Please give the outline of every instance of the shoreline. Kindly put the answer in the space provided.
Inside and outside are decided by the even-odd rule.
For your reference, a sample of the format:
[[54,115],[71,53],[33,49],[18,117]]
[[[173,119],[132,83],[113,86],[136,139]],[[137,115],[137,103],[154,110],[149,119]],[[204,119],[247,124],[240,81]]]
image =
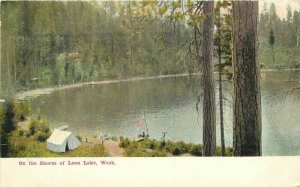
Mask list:
[[261,72],[272,72],[287,71],[299,71],[300,69],[300,68],[292,69],[294,68],[290,68],[286,69],[260,69]]
[[[29,98],[32,98],[37,97],[41,95],[45,95],[50,94],[55,91],[63,90],[72,88],[76,88],[81,87],[87,85],[96,85],[107,84],[124,82],[135,81],[146,80],[162,78],[179,77],[184,77],[192,75],[195,76],[195,75],[199,75],[199,73],[195,73],[187,74],[189,73],[185,73],[181,74],[177,74],[163,75],[148,77],[134,77],[126,79],[110,80],[91,81],[87,82],[83,82],[73,83],[57,87],[53,87],[39,88],[31,90],[25,91],[20,92],[15,95],[16,100],[21,100],[19,101],[25,100]],[[296,69],[261,69],[261,73],[266,72],[271,72],[290,71],[299,71],[300,69],[300,68]],[[215,74],[219,72],[214,72]]]
[[[32,98],[37,97],[41,95],[45,95],[50,94],[55,91],[63,90],[72,88],[76,88],[88,85],[96,85],[107,84],[125,82],[136,81],[145,80],[162,78],[177,77],[183,77],[188,76],[191,74],[171,74],[169,75],[163,75],[148,77],[133,77],[128,79],[110,80],[93,81],[85,82],[74,83],[65,85],[58,87],[51,87],[32,89],[34,90],[23,91],[21,92],[16,94],[15,97],[18,100],[25,100],[28,98]],[[200,73],[198,73],[192,73],[191,75],[196,75]]]

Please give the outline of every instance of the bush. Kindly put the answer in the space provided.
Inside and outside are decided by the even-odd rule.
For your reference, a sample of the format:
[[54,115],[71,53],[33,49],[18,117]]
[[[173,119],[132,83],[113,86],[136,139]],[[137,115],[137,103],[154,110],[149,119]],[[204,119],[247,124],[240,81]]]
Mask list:
[[221,156],[222,154],[222,150],[220,146],[217,146],[215,150],[216,157],[217,156]]
[[166,146],[166,142],[164,141],[162,141],[160,145],[161,150],[162,149]]
[[120,139],[120,144],[119,145],[120,147],[125,148],[129,146],[131,142],[129,142],[131,141],[127,138],[124,139],[122,136]]
[[202,145],[194,145],[191,150],[190,153],[195,156],[202,156]]
[[9,133],[14,130],[16,129],[16,124],[14,119],[15,117],[15,113],[12,101],[7,101],[6,100],[5,105],[1,110],[1,125],[1,134],[4,133]]
[[0,122],[1,126],[3,122],[4,124],[5,114],[5,110],[4,103],[3,105],[0,101]]
[[23,136],[25,132],[25,131],[21,129],[17,132],[19,132],[19,136]]
[[233,148],[232,147],[228,147],[225,149],[226,155],[227,156],[233,156]]
[[166,143],[165,148],[166,151],[172,153],[174,151],[175,147],[175,143],[171,141],[168,140]]
[[149,139],[147,138],[140,142],[143,147],[145,148],[154,149],[152,150],[156,149],[160,149],[160,144],[157,140],[153,139]]
[[29,131],[28,131],[30,135],[34,135],[36,132],[40,130],[39,122],[37,120],[33,119],[31,119],[29,126]]
[[166,157],[168,155],[166,151],[164,150],[157,150],[153,152],[151,156],[154,157]]
[[186,144],[186,143],[182,141],[176,142],[167,141],[166,144],[165,148],[167,152],[169,152],[173,154],[174,155],[178,155],[190,152],[192,149],[193,144]]
[[26,136],[27,138],[31,136],[31,133],[30,132],[26,132]]
[[30,105],[29,101],[25,100],[26,101],[18,101],[14,102],[14,106],[15,114],[17,120],[24,121],[27,115],[28,116],[30,112]]
[[171,153],[176,156],[177,156],[181,154],[182,154],[182,153],[179,147],[175,147],[174,151]]
[[12,142],[11,143],[9,147],[9,151],[8,156],[10,157],[14,157],[22,152],[26,150],[26,142],[24,141],[18,140],[20,141],[16,141]]
[[[223,156],[232,156],[233,154],[233,148],[229,147],[226,147],[225,150],[225,155]],[[220,146],[217,146],[216,149],[216,156],[222,156],[222,150]]]
[[155,149],[159,146],[155,143],[157,142],[151,141],[150,145],[149,146],[150,149]]
[[41,125],[41,131],[45,133],[49,133],[50,129],[48,125],[43,123]]
[[116,141],[119,139],[115,136],[113,136],[112,135],[111,140]]
[[49,137],[49,135],[47,133],[41,132],[37,134],[35,139],[40,142],[42,142],[46,141]]
[[184,143],[186,142],[180,141],[176,143],[177,147],[179,148],[181,153],[183,154],[184,153],[188,153],[190,148],[189,146],[191,145],[189,144]]
[[29,129],[29,133],[30,135],[34,135],[35,133],[35,126],[34,125],[30,125]]
[[152,149],[162,149],[161,144],[161,142],[154,139],[150,141],[149,148]]

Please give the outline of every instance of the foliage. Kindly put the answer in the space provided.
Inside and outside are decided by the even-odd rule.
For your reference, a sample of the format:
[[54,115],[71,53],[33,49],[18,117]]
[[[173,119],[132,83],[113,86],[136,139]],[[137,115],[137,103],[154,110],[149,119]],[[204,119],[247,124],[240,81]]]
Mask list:
[[231,38],[232,34],[232,20],[231,7],[229,1],[218,1],[215,8],[215,21],[216,31],[217,29],[214,39],[214,44],[218,46],[220,46],[221,58],[225,60],[224,61],[221,66],[221,71],[227,73],[226,70],[229,67],[231,67],[232,61],[231,56],[232,56],[231,52],[232,48]]
[[[297,48],[297,35],[299,38],[300,32],[300,26],[299,28],[300,22],[300,10],[295,10],[292,14],[291,8],[289,5],[287,8],[287,14],[286,18],[280,19],[277,14],[276,7],[274,3],[272,3],[269,8],[269,11],[266,3],[265,6],[264,4],[263,10],[260,15],[259,26],[259,38],[260,42],[265,42],[270,41],[269,44],[272,45],[271,43],[275,43],[275,39],[276,37],[276,45],[281,46],[283,46],[293,48]],[[275,37],[274,38],[274,42],[271,42],[271,36]]]
[[[181,51],[190,38],[189,31],[184,22],[176,23],[175,29],[170,23],[165,25],[163,16],[154,16],[158,12],[156,2],[102,2],[98,3],[92,2],[25,2],[1,2],[2,35],[1,46],[3,46],[1,53],[1,61],[8,62],[7,66],[9,71],[5,72],[3,84],[1,86],[7,91],[9,86],[24,90],[55,85],[60,85],[82,81],[94,81],[104,79],[124,78],[142,75],[148,76],[175,73],[185,73],[186,69],[177,67],[183,67],[183,61],[174,56],[174,52]],[[178,10],[180,4],[176,3],[171,5]],[[183,16],[179,12],[175,14],[177,18]]]
[[40,132],[35,135],[35,139],[40,142],[45,142],[50,136],[50,134],[48,133],[42,132]]
[[111,140],[116,141],[118,141],[118,138],[116,136],[112,136],[111,139]]
[[30,136],[34,135],[36,132],[40,130],[40,125],[39,121],[36,120],[32,118],[30,121],[29,125],[29,129],[28,134]]
[[95,146],[83,145],[80,146],[76,149],[65,153],[58,153],[52,152],[47,149],[46,143],[42,141],[38,141],[33,137],[28,138],[24,137],[20,137],[13,133],[11,138],[10,140],[11,144],[9,152],[9,157],[99,157],[108,156],[108,155],[103,145],[99,144],[93,145]]
[[4,103],[0,103],[0,123],[1,125],[4,121],[5,117],[5,104]]
[[50,129],[48,124],[42,123],[41,124],[41,131],[45,133],[49,133]]
[[12,101],[6,101],[4,104],[4,106],[1,106],[1,122],[1,133],[6,133],[6,134],[11,132],[12,131],[16,129],[15,116],[14,106]]
[[269,43],[271,47],[273,47],[275,43],[275,39],[274,34],[272,29],[270,30],[269,39]]
[[28,116],[30,112],[30,102],[27,100],[23,101],[14,101],[14,109],[17,122],[18,121],[24,121],[26,116]]
[[300,54],[298,49],[297,48],[293,48],[285,47],[277,45],[274,45],[274,54],[276,55],[276,59],[275,64],[272,64],[272,55],[272,49],[269,47],[267,47],[267,44],[261,44],[260,48],[259,49],[259,54],[260,52],[259,59],[260,63],[264,65],[267,68],[274,67],[278,69],[289,68],[299,68],[300,66]]
[[276,7],[273,2],[268,9],[267,4],[265,4],[263,10],[260,15],[260,18],[258,27],[260,46],[259,53],[260,63],[264,65],[266,68],[275,67],[269,62],[272,62],[272,51],[267,48],[270,46],[274,49],[274,53],[276,57],[275,68],[297,68],[299,58],[297,54],[299,50],[300,26],[300,11],[296,10],[292,13],[290,5],[287,8],[287,14],[286,18],[280,19],[277,14]]
[[[15,110],[18,110],[18,114],[23,113],[23,107],[18,102],[18,105],[13,105],[14,102],[8,101],[5,103],[0,105],[1,133],[1,157],[72,157],[77,156],[86,157],[105,156],[109,156],[103,145],[97,144],[92,146],[88,145],[82,145],[76,149],[72,151],[64,153],[56,153],[50,152],[47,148],[45,141],[50,137],[50,129],[48,124],[48,120],[44,118],[37,120],[31,117],[28,126],[28,131],[15,126]],[[82,139],[78,136],[77,136],[80,140]]]
[[22,131],[19,129],[20,130],[12,131],[10,138],[9,136],[9,145],[10,143],[8,154],[9,157],[95,157],[108,156],[108,154],[105,150],[104,146],[100,144],[90,145],[82,145],[77,148],[74,150],[64,153],[55,153],[48,150],[45,141],[50,135],[50,133],[46,133],[41,131],[37,131],[34,136],[24,137],[26,136],[21,136],[18,134]]
[[14,119],[14,114],[13,105],[11,101],[7,101],[3,103],[0,103],[0,129],[1,141],[0,139],[1,147],[1,157],[6,157],[8,156],[9,148],[9,133],[15,129],[16,127]]
[[[132,140],[127,139],[129,138],[120,137],[120,142],[119,146],[125,149],[126,153],[127,156],[146,157],[158,157],[156,156],[163,157],[172,155],[175,156],[179,156],[183,154],[189,154],[193,156],[202,156],[202,145],[189,143],[186,143],[182,141],[177,142],[173,142],[169,140],[166,142],[164,146],[162,146],[162,142],[157,141],[159,140],[151,139],[146,139],[140,142],[139,142]],[[216,151],[216,156],[221,156],[221,147],[217,146]],[[232,148],[226,148],[226,155],[231,156],[232,154]]]
[[[120,144],[119,146],[124,148],[126,152],[126,155],[130,157],[160,157],[167,156],[167,153],[163,150],[160,149],[158,145],[157,147],[158,142],[156,140],[152,140],[146,139],[144,141],[140,142],[130,140],[127,138],[120,137]],[[149,148],[152,147],[153,149]]]
[[202,156],[202,145],[194,145],[193,147],[192,145],[191,151],[190,151],[192,155],[197,156]]
[[124,139],[121,135],[120,140],[120,144],[118,145],[122,148],[125,148],[129,146],[130,142],[131,141],[127,138]]
[[20,129],[17,131],[19,132],[19,136],[23,136],[25,132],[24,130]]
[[[2,38],[1,43],[1,60],[7,68],[3,73],[2,90],[8,93],[28,89],[73,83],[83,81],[93,81],[107,79],[118,79],[137,76],[152,76],[164,74],[192,73],[199,71],[194,55],[188,55],[189,43],[193,41],[196,27],[205,16],[201,11],[204,2],[187,0],[184,4],[179,1],[165,1],[159,2],[155,1],[105,2],[63,2],[57,1],[53,2],[45,1],[34,2],[30,1],[7,1],[1,3]],[[264,6],[259,23],[259,43],[267,43],[269,39],[269,32],[272,28],[276,45],[292,48],[299,48],[300,28],[300,10],[292,11],[290,6],[287,10],[288,14],[285,19],[280,19],[277,14],[275,5],[273,3],[270,7]],[[215,34],[215,44],[221,38],[224,65],[231,65],[231,20],[230,1],[221,1],[216,3],[215,10],[216,10],[215,25],[221,32]],[[284,57],[283,66],[289,57]],[[262,62],[266,67],[270,67],[268,63]],[[217,13],[222,8],[222,14]]]
[[26,135],[28,137],[34,135],[35,135],[35,139],[42,142],[43,141],[45,141],[48,137],[49,139],[50,134],[50,130],[47,119],[35,120],[37,119],[31,118],[30,121],[29,125],[29,129]]

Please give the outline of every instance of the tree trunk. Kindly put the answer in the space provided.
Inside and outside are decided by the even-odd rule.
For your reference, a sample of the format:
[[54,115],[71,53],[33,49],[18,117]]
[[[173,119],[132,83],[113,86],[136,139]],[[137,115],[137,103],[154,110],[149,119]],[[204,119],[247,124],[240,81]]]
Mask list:
[[203,45],[202,49],[203,59],[203,76],[202,81],[204,93],[203,98],[203,156],[211,156],[215,155],[216,139],[216,118],[215,95],[215,90],[213,72],[214,72],[213,67],[213,41],[214,19],[214,1],[205,1],[204,4],[203,11],[205,15],[203,22]]
[[274,46],[272,46],[272,51],[273,65],[273,70],[275,68],[275,64],[274,53]]
[[260,83],[260,68],[258,60],[258,38],[257,33],[258,1],[233,1],[233,91],[234,89],[233,98],[233,123],[234,129],[233,137],[234,155],[237,156],[261,156],[261,106]]
[[221,27],[221,8],[219,8],[217,13],[216,18],[218,21],[217,28],[218,38],[218,60],[219,70],[218,74],[219,90],[219,99],[220,121],[220,126],[221,144],[221,155],[224,156],[226,155],[225,150],[225,144],[224,133],[224,129],[223,106],[223,102],[222,77],[222,60],[221,62],[222,56],[222,48],[221,50],[222,44]]
[[222,74],[221,57],[221,44],[220,27],[219,30],[219,36],[218,51],[219,69],[219,98],[220,116],[220,125],[221,139],[221,143],[222,153],[221,151],[222,156],[225,156],[225,144],[224,133],[224,129],[223,108],[223,101],[222,78]]

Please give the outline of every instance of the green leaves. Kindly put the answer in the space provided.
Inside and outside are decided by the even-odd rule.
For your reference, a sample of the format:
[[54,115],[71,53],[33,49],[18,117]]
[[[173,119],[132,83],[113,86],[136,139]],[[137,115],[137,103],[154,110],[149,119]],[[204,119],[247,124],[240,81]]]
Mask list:
[[162,6],[158,8],[158,12],[160,16],[162,16],[167,12],[168,8],[169,7],[165,4],[162,5]]
[[204,19],[205,15],[201,13],[199,14],[195,14],[197,15],[193,14],[189,16],[188,24],[192,26],[196,26],[198,24]]
[[[110,1],[98,2],[5,2],[1,8],[2,30],[3,37],[2,42],[4,55],[1,56],[1,60],[10,62],[10,71],[9,80],[15,80],[17,85],[34,88],[30,80],[38,77],[40,87],[83,81],[104,79],[120,78],[128,76],[144,75],[155,75],[173,73],[183,73],[185,65],[184,58],[176,58],[173,54],[185,52],[194,33],[189,26],[198,26],[205,16],[201,11],[202,5],[200,1],[128,1],[114,2]],[[66,54],[76,53],[81,54],[77,60],[65,58],[62,54]]]

